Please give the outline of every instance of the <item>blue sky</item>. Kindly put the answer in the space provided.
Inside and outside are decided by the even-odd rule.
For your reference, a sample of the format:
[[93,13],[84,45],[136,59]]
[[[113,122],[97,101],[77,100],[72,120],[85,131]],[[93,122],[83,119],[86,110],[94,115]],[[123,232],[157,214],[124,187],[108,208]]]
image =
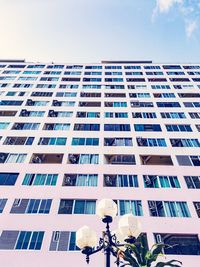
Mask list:
[[23,58],[28,61],[67,62],[98,62],[102,60],[152,60],[156,62],[200,62],[200,0],[16,0],[0,0],[0,58]]

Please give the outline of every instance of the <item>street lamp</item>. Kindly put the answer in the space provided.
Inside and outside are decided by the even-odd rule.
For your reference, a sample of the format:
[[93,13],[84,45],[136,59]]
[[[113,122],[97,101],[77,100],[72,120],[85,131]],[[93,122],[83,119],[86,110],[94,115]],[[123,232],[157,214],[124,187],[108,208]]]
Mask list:
[[76,244],[82,251],[82,253],[86,255],[86,262],[89,263],[89,259],[90,255],[94,254],[100,251],[104,251],[105,257],[105,267],[110,267],[110,259],[112,254],[117,260],[116,261],[117,267],[120,264],[118,255],[119,247],[126,245],[119,242],[123,242],[134,243],[141,230],[141,227],[137,219],[131,214],[127,214],[121,217],[119,221],[118,228],[113,234],[110,229],[110,224],[117,215],[117,206],[115,202],[111,199],[103,199],[97,202],[96,213],[102,220],[106,225],[106,229],[103,233],[103,237],[99,239],[99,242],[97,246],[97,236],[95,232],[87,226],[84,226],[77,231],[76,236]]

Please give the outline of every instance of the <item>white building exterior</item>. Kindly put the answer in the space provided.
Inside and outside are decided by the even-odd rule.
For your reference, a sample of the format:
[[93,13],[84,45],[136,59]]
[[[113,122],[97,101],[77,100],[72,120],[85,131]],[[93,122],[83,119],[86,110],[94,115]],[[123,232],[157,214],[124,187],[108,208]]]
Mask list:
[[[64,64],[32,63],[21,61],[0,61],[0,232],[0,258],[2,267],[86,266],[85,258],[74,246],[74,232],[83,225],[88,225],[99,233],[99,237],[104,226],[100,220],[94,213],[96,199],[111,198],[118,201],[120,215],[131,212],[138,217],[147,236],[149,247],[156,242],[162,241],[168,244],[179,244],[167,252],[167,259],[177,259],[182,261],[184,267],[198,266],[200,250],[199,238],[200,230],[200,147],[200,64],[155,64],[149,61],[145,62],[106,62],[91,64]],[[103,266],[103,254],[91,257],[90,267]],[[114,230],[117,226],[117,217],[112,225]]]

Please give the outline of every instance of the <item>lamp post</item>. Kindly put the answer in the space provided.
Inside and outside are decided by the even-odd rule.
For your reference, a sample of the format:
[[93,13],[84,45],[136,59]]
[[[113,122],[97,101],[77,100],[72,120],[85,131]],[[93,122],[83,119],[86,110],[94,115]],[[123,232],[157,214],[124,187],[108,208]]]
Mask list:
[[103,199],[98,201],[97,205],[96,214],[100,216],[104,224],[105,222],[106,228],[103,232],[103,237],[99,238],[99,242],[97,246],[97,236],[95,232],[87,226],[84,226],[79,229],[76,234],[76,243],[78,247],[82,250],[82,253],[86,255],[86,262],[89,263],[90,257],[91,255],[103,250],[105,257],[105,267],[110,267],[111,254],[116,258],[116,265],[119,267],[120,263],[118,255],[119,248],[125,245],[123,242],[128,242],[129,244],[134,243],[137,237],[140,233],[140,224],[136,218],[131,214],[127,214],[121,217],[120,221],[119,219],[118,230],[113,234],[110,229],[110,225],[117,214],[117,206],[115,202],[111,199]]

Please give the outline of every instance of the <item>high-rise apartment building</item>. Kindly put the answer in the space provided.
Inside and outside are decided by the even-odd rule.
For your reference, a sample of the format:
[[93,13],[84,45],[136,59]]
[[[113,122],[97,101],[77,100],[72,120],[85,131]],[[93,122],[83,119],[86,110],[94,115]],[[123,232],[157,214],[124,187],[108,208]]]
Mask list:
[[[118,215],[133,213],[141,221],[142,231],[146,233],[149,247],[156,242],[163,242],[172,246],[165,250],[168,259],[177,259],[182,261],[184,267],[197,267],[200,263],[200,223],[200,68],[200,64],[155,64],[150,61],[140,61],[117,62],[105,61],[98,64],[61,64],[31,63],[13,60],[0,62],[0,265],[4,267],[51,267],[86,266],[85,259],[75,245],[75,231],[83,225],[88,225],[100,234],[103,226],[99,218],[95,215],[96,201],[102,198],[112,198],[118,205]],[[90,267],[103,267],[103,254],[91,258]],[[113,223],[113,229],[117,227],[117,218]]]

